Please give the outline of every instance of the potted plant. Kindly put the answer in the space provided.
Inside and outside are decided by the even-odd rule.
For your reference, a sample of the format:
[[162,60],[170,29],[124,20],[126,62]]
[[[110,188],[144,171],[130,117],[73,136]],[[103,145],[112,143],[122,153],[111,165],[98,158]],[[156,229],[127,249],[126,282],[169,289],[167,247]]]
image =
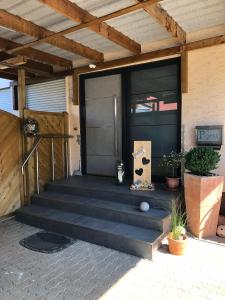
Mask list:
[[179,185],[180,177],[177,176],[177,169],[180,167],[184,157],[183,153],[177,153],[173,151],[171,151],[170,154],[166,155],[163,155],[161,164],[168,169],[170,169],[170,172],[168,176],[166,176],[166,183],[168,188],[174,190],[176,190],[177,189]]
[[187,237],[185,228],[186,222],[186,218],[184,212],[183,214],[180,206],[176,207],[176,205],[173,201],[172,209],[171,220],[171,231],[168,236],[168,245],[170,253],[174,254],[175,255],[183,255],[185,252],[187,245]]
[[223,189],[224,177],[213,174],[210,172],[216,169],[220,160],[220,154],[211,147],[198,147],[190,150],[185,156],[185,168],[191,172],[189,173],[185,172],[184,177],[185,200],[187,217],[187,225],[191,233],[200,238],[205,237],[212,236],[216,234],[217,225]]

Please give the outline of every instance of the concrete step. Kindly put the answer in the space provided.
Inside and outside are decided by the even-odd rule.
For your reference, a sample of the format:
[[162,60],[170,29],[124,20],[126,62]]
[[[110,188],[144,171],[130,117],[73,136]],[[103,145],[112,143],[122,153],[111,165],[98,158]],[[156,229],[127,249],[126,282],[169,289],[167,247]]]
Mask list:
[[152,259],[154,250],[158,248],[164,235],[160,232],[156,230],[148,229],[106,220],[75,213],[50,208],[36,205],[31,205],[17,210],[16,219],[19,221],[34,226],[76,238],[104,246],[147,259]]
[[105,200],[88,197],[72,194],[67,194],[51,192],[44,192],[39,195],[33,196],[32,200],[32,204],[66,211],[103,219],[150,229],[154,229],[163,232],[169,231],[170,225],[170,213],[164,210],[151,208],[148,212],[140,212],[138,206],[136,205]]
[[58,193],[69,194],[99,199],[116,202],[135,205],[138,206],[141,202],[146,201],[149,203],[152,208],[157,208],[166,210],[171,211],[172,201],[177,199],[178,195],[179,194],[167,191],[160,191],[162,190],[152,192],[138,191],[131,191],[127,188],[113,186],[108,186],[104,184],[86,184],[72,178],[70,182],[69,179],[66,183],[65,181],[52,182],[46,185],[46,191]]

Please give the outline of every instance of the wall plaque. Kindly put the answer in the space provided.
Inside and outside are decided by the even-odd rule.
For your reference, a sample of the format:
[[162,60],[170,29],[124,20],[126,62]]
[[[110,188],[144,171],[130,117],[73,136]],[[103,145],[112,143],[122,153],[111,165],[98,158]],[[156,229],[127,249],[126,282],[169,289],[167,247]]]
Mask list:
[[219,147],[222,145],[223,139],[223,126],[218,125],[214,125],[212,126],[197,126],[196,129],[196,141],[197,145],[212,146]]

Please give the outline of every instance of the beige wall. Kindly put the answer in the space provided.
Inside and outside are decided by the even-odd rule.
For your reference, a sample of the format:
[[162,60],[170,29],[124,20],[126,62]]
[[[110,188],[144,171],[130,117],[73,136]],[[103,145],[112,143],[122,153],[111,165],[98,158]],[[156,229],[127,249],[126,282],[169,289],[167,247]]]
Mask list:
[[70,160],[70,175],[73,175],[73,173],[79,170],[80,162],[80,146],[77,141],[77,135],[80,135],[80,131],[79,110],[79,106],[73,104],[73,91],[72,76],[67,76],[66,79],[66,89],[67,107],[67,111],[69,114],[69,134],[73,135],[73,139],[72,137],[69,142]]
[[[195,144],[195,125],[224,125],[225,130],[225,45],[216,46],[202,49],[189,52],[188,69],[189,67],[188,80],[188,84],[189,88],[188,93],[182,95],[182,123],[185,151],[196,145]],[[224,136],[223,144],[220,151],[221,155],[221,161],[217,173],[221,175],[225,175],[225,138]]]

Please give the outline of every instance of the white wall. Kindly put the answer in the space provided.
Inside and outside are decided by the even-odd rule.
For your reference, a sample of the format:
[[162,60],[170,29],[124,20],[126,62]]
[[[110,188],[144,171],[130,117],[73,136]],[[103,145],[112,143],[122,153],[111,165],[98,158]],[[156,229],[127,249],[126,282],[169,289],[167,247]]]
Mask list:
[[[184,148],[187,150],[195,146],[195,126],[200,125],[223,125],[225,131],[225,44],[222,45],[210,47],[189,52],[188,61],[188,93],[182,95],[182,121],[184,133]],[[216,170],[218,174],[225,175],[225,135],[224,135],[222,147],[220,151],[221,157],[221,161],[218,169]]]

